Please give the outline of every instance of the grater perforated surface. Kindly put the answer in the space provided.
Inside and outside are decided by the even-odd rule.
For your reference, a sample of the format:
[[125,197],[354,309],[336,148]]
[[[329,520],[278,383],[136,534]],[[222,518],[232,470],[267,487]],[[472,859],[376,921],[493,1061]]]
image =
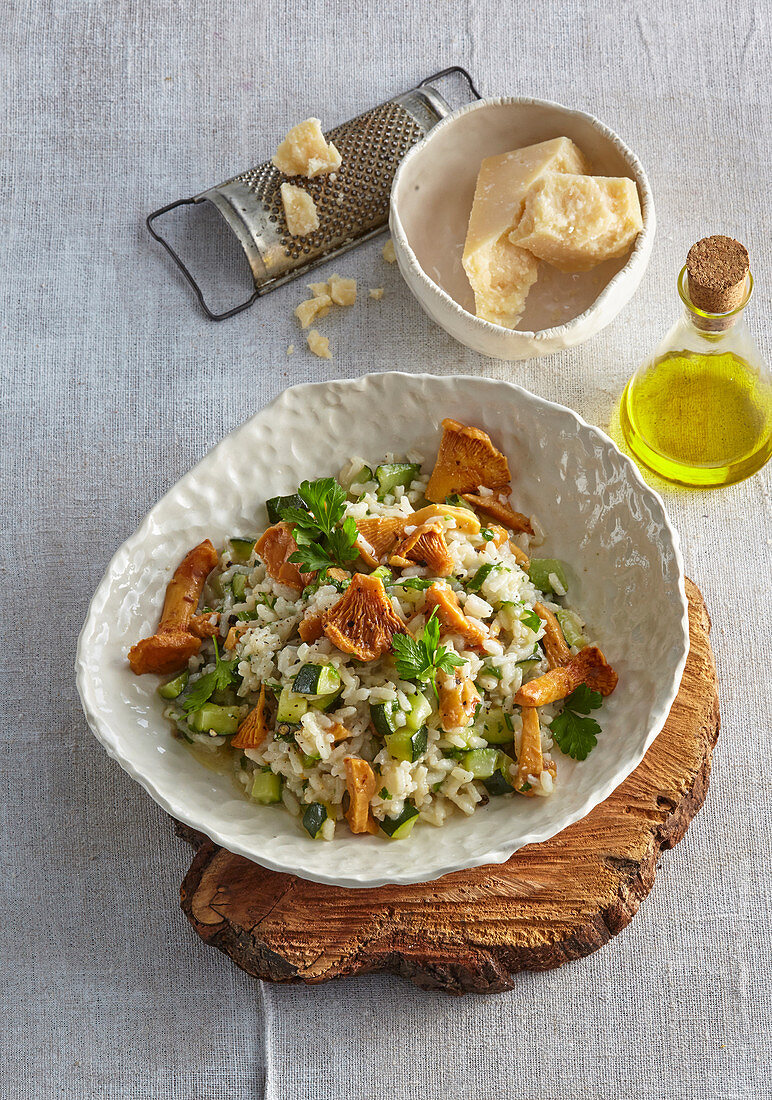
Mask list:
[[320,226],[314,233],[303,237],[293,237],[287,231],[280,194],[280,185],[289,179],[269,162],[239,175],[232,180],[246,185],[264,207],[288,261],[299,261],[335,251],[348,240],[357,238],[386,223],[392,182],[400,159],[426,132],[400,104],[388,102],[330,131],[326,136],[334,143],[341,155],[342,163],[337,173],[312,179],[298,177],[290,178],[309,193],[317,206]]

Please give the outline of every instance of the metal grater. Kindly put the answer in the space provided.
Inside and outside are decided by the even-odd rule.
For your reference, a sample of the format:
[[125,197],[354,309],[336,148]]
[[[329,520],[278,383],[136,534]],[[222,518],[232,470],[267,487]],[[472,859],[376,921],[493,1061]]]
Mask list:
[[[413,89],[333,129],[325,136],[337,146],[343,161],[336,175],[301,180],[304,188],[315,199],[321,228],[306,237],[292,237],[287,231],[279,190],[286,177],[268,161],[190,198],[178,200],[152,213],[146,220],[150,233],[170,254],[193,289],[208,318],[221,321],[248,308],[259,297],[381,232],[387,226],[392,182],[401,158],[452,109],[433,85],[456,74],[464,78],[473,99],[480,97],[467,70],[455,65],[427,78]],[[180,206],[207,201],[214,205],[238,239],[246,255],[254,282],[254,291],[248,300],[222,313],[214,313],[206,303],[200,287],[177,253],[152,225],[156,218]]]

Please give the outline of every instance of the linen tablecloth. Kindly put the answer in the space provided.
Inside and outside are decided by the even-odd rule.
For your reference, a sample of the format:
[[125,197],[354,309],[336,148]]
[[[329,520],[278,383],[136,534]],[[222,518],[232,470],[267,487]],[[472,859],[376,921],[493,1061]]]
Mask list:
[[[762,2],[513,3],[459,0],[436,4],[190,0],[13,0],[3,9],[2,191],[2,587],[4,604],[2,737],[2,1097],[157,1097],[163,1100],[389,1098],[742,1098],[770,1096],[770,960],[770,469],[744,484],[709,493],[665,490],[666,503],[682,538],[687,571],[703,589],[712,617],[724,720],[707,804],[680,845],[662,859],[654,889],[629,928],[600,952],[553,973],[521,975],[512,993],[454,1000],[381,975],[315,988],[259,985],[196,939],[178,908],[178,886],[191,856],[160,809],[107,756],[86,728],[73,683],[74,648],[90,597],[114,551],[158,498],[226,433],[292,383],[391,369],[488,375],[516,381],[608,428],[626,377],[677,316],[675,277],[693,240],[718,231],[746,242],[757,282],[749,320],[767,358],[772,268],[769,261],[769,7]],[[374,241],[332,267],[386,293],[325,320],[335,355],[331,363],[310,356],[292,314],[302,290],[290,284],[222,326],[207,322],[142,223],[147,212],[267,158],[290,123],[316,113],[328,128],[452,63],[467,64],[484,94],[527,94],[590,110],[616,130],[640,156],[654,189],[659,227],[650,267],[632,303],[606,331],[579,349],[516,365],[485,360],[453,342],[424,315]]]

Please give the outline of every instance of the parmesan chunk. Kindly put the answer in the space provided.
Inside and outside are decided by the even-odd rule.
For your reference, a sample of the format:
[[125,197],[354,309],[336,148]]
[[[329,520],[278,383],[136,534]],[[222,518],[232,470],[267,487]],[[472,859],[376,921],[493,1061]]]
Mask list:
[[318,297],[329,293],[328,288],[328,283],[326,282],[315,282],[307,285],[310,290],[311,290],[314,297]]
[[313,178],[336,171],[341,166],[341,156],[332,142],[328,143],[322,133],[320,120],[312,117],[298,124],[291,129],[278,147],[271,163],[287,176],[301,175],[307,178]]
[[583,173],[588,167],[581,152],[569,138],[562,137],[484,159],[480,167],[462,260],[463,266],[474,292],[477,316],[505,327],[514,327],[521,316],[528,293],[537,276],[538,260],[529,252],[510,241],[509,235],[517,226],[522,215],[528,191],[545,172]]
[[288,183],[282,183],[280,190],[288,232],[293,236],[306,236],[319,228],[319,220],[316,206],[311,196],[301,188]]
[[377,300],[381,300],[384,295],[384,288],[380,287],[381,288],[373,288],[369,289],[369,294],[370,298]]
[[295,308],[295,314],[299,321],[303,329],[307,328],[317,317],[321,318],[325,316],[329,311],[332,301],[328,294],[323,294],[302,302]]
[[389,263],[394,263],[396,260],[396,256],[393,242],[391,238],[383,245],[382,254],[384,260]]
[[294,344],[290,344],[287,348],[286,354],[289,356],[293,354],[295,349]]
[[643,226],[639,199],[635,182],[630,179],[569,174],[547,173],[529,190],[523,215],[517,227],[509,236],[510,241],[565,272],[577,272],[587,270],[607,259],[621,256],[628,251]]
[[307,336],[308,347],[316,356],[327,359],[331,359],[332,357],[329,347],[329,339],[320,335],[316,329],[311,329]]
[[343,306],[350,306],[356,303],[357,284],[355,279],[342,277],[333,273],[328,281],[328,292],[333,302],[338,305]]

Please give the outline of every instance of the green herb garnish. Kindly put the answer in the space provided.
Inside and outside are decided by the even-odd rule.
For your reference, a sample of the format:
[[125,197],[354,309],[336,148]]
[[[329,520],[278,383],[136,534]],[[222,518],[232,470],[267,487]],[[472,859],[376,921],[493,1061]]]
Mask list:
[[576,760],[584,760],[597,744],[597,734],[601,732],[601,728],[595,719],[581,716],[601,707],[602,697],[600,692],[592,691],[586,684],[582,684],[565,699],[563,711],[548,724],[561,751]]
[[357,558],[359,552],[353,547],[358,535],[353,517],[344,517],[346,498],[345,490],[332,478],[323,478],[313,482],[305,481],[298,487],[298,494],[308,508],[308,512],[294,505],[280,505],[278,509],[280,517],[291,525],[293,537],[298,545],[298,550],[290,556],[289,561],[297,565],[305,572],[323,571],[335,566],[344,566]]
[[186,712],[190,713],[199,709],[207,702],[215,691],[224,690],[234,683],[236,678],[235,670],[239,660],[238,657],[226,662],[220,658],[216,639],[213,637],[216,665],[215,669],[204,675],[193,685],[183,702],[183,706]]
[[538,632],[542,625],[542,621],[538,614],[534,610],[527,609],[520,615],[520,621],[530,629],[535,632]]
[[468,591],[473,592],[479,591],[485,581],[492,572],[500,567],[500,563],[486,563],[479,568],[471,579],[467,582],[466,587]]
[[487,528],[481,528],[480,533],[481,537],[483,537],[486,542],[494,540],[494,532]]
[[429,588],[434,583],[434,579],[418,577],[402,578],[389,584],[388,587],[398,587],[423,591]]
[[384,800],[390,800],[391,798],[390,792],[384,787],[379,791],[379,797]]
[[435,608],[425,626],[420,639],[415,639],[404,634],[395,634],[392,644],[397,657],[396,664],[397,671],[403,679],[431,683],[436,696],[439,697],[436,681],[437,670],[451,674],[456,667],[462,666],[466,662],[454,654],[446,647],[439,645],[440,635],[440,625]]

